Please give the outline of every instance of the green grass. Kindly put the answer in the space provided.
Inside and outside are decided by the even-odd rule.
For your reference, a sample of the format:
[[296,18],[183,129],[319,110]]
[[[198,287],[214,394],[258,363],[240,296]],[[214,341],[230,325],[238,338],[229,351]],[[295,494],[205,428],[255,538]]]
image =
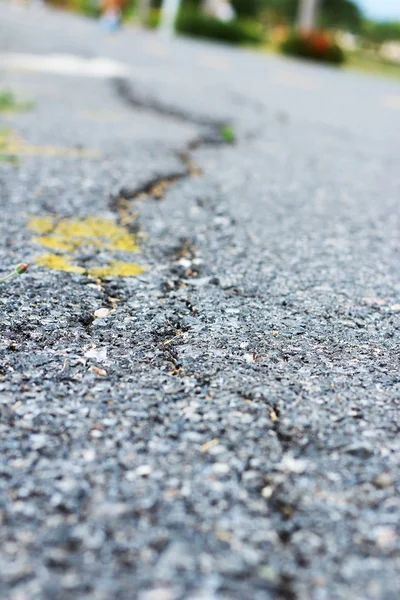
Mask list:
[[400,64],[391,63],[379,57],[370,56],[364,52],[357,52],[349,53],[347,56],[346,68],[353,70],[357,70],[376,75],[395,78],[400,78]]
[[20,164],[20,162],[16,156],[4,154],[3,155],[0,151],[0,163],[4,163],[9,164],[13,166],[19,166]]
[[29,110],[33,107],[33,102],[25,102],[21,103],[17,101],[13,93],[9,90],[0,91],[0,112],[20,112],[24,111]]
[[236,140],[236,134],[234,130],[231,126],[225,125],[221,127],[221,135],[224,141],[224,142],[233,144]]

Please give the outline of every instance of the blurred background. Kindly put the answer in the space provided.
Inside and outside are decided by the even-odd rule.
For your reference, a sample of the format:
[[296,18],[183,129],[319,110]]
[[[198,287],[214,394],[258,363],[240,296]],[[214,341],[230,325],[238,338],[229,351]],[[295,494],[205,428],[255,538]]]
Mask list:
[[[400,2],[396,0],[44,0],[58,9],[80,13],[93,18],[102,18],[104,25],[110,29],[116,29],[122,25],[126,27],[144,26],[152,29],[161,28],[167,33],[175,32],[186,35],[216,40],[227,43],[250,46],[263,52],[288,54],[334,64],[342,64],[369,72],[400,76]],[[24,5],[24,0],[14,0],[14,4]]]

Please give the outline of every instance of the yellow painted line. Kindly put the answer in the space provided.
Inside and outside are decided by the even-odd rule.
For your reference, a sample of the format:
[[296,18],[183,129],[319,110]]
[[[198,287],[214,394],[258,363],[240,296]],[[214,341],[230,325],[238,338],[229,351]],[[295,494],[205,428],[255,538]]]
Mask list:
[[45,267],[49,269],[67,272],[81,273],[82,275],[85,271],[85,268],[75,265],[71,262],[73,259],[67,256],[63,256],[52,254],[41,254],[35,258],[35,263],[40,266]]
[[[135,263],[119,260],[119,253],[131,253],[139,250],[135,236],[111,219],[90,216],[83,219],[65,219],[57,220],[47,217],[31,219],[27,228],[37,234],[31,240],[35,244],[55,251],[37,256],[35,260],[36,264],[49,269],[84,274],[101,279],[107,277],[128,277],[137,275],[144,272],[144,267]],[[78,251],[83,247],[89,247],[93,249],[105,249],[110,254],[108,263],[86,267],[79,264]]]
[[35,156],[52,157],[59,156],[75,158],[77,157],[94,158],[101,158],[101,153],[95,150],[85,149],[79,149],[50,146],[45,146],[25,144],[18,144],[8,143],[4,149],[8,153],[17,156]]
[[108,264],[103,266],[91,268],[88,270],[88,274],[94,277],[102,279],[103,278],[112,276],[115,277],[127,277],[136,276],[144,272],[144,268],[137,264],[132,263],[128,263],[121,261],[113,261]]
[[380,102],[384,107],[389,109],[396,110],[400,110],[400,95],[386,95],[382,97],[381,96]]
[[30,220],[28,228],[41,234],[45,233],[50,234],[36,239],[37,242],[44,246],[49,246],[54,248],[65,249],[64,246],[69,250],[80,247],[86,244],[98,247],[106,248],[113,251],[118,251],[134,252],[138,250],[135,237],[124,228],[116,224],[113,220],[92,216],[81,220],[69,219],[63,219],[55,223],[47,218]]
[[20,136],[10,129],[0,129],[0,151],[4,154],[16,156],[39,156],[52,157],[56,156],[73,157],[100,158],[101,154],[99,151],[90,149],[71,148],[52,146],[45,146],[29,144]]

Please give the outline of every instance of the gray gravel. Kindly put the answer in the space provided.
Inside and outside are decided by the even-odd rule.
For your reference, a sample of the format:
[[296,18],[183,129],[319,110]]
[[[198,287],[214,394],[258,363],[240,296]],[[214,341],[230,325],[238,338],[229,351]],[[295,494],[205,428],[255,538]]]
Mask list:
[[[19,97],[36,100],[33,111],[4,115],[4,123],[32,144],[98,150],[100,158],[23,156],[18,167],[0,162],[0,263],[4,269],[22,259],[32,263],[41,251],[26,226],[32,216],[83,217],[91,215],[121,219],[128,205],[137,216],[133,224],[142,245],[134,260],[147,268],[139,277],[105,279],[101,284],[84,275],[46,270],[37,266],[0,289],[0,491],[0,596],[12,600],[134,600],[396,600],[400,597],[399,476],[399,192],[398,146],[400,85],[396,83],[185,40],[166,42],[132,29],[107,38],[94,23],[69,15],[37,10],[19,12],[0,6],[0,52],[70,53],[84,57],[106,56],[133,66],[127,96],[115,80],[4,70],[0,74],[0,88],[11,87]],[[221,144],[217,134],[220,122],[232,123],[239,138],[234,145]],[[82,264],[100,264],[110,259],[105,249],[80,254]],[[168,180],[162,199],[136,193]],[[107,317],[97,319],[93,312],[102,307],[113,309]]]

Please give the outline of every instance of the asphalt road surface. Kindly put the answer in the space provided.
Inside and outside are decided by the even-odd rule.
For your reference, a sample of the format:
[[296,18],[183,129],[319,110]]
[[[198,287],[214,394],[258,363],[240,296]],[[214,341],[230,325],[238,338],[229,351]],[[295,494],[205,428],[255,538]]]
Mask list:
[[0,90],[11,89],[20,105],[0,114],[0,266],[4,275],[20,260],[32,265],[26,274],[0,285],[0,596],[8,600],[397,600],[400,596],[400,438],[399,313],[400,83],[185,39],[169,40],[131,29],[109,36],[93,21],[36,7],[20,9],[0,6]]

